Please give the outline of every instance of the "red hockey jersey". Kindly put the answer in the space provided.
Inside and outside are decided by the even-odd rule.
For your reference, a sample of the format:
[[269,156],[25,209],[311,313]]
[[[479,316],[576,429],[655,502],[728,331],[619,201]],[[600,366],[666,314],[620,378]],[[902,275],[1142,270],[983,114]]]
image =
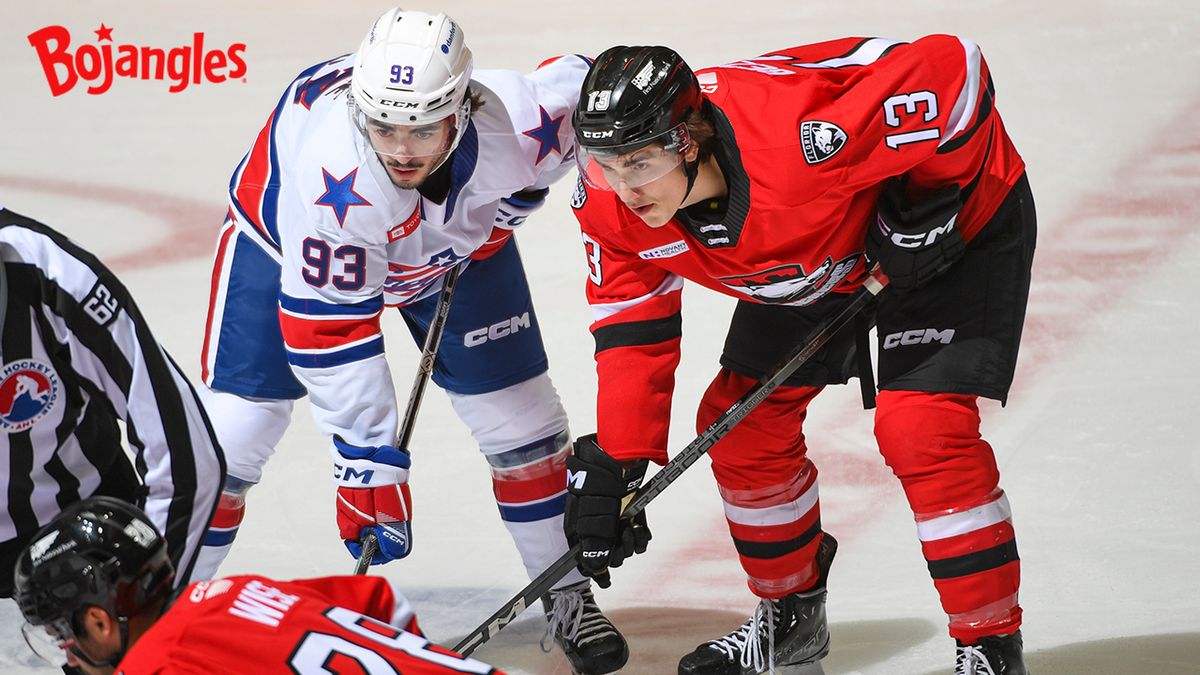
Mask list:
[[726,209],[720,223],[689,223],[677,216],[661,228],[649,228],[611,192],[590,189],[580,180],[572,204],[582,229],[590,269],[587,296],[593,312],[599,385],[598,430],[601,447],[620,460],[643,457],[665,462],[668,421],[679,351],[681,282],[684,278],[746,301],[797,306],[810,304],[832,292],[852,292],[865,279],[864,239],[883,180],[907,174],[911,192],[955,183],[967,198],[955,224],[968,241],[983,227],[1025,169],[994,107],[988,66],[973,41],[939,34],[908,43],[876,38],[850,38],[797,47],[696,72],[701,88],[716,110],[716,129],[722,148],[717,157],[728,186]]
[[386,580],[375,576],[331,577],[280,582],[257,576],[238,576],[190,585],[158,622],[135,642],[116,670],[117,675],[174,674],[363,673],[402,673],[416,675],[459,673],[503,675],[485,664],[455,655],[415,634],[416,623],[406,599],[394,595]]

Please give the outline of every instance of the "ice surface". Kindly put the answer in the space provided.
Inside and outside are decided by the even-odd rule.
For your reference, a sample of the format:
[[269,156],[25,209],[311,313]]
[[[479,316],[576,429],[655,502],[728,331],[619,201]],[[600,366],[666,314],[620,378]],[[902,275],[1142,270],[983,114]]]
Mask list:
[[[551,54],[594,54],[613,44],[668,43],[697,66],[749,57],[772,49],[849,35],[913,38],[935,32],[959,33],[980,42],[996,80],[998,108],[1026,161],[1039,208],[1041,237],[1020,368],[1009,406],[985,405],[985,434],[995,447],[1015,516],[1023,567],[1024,630],[1030,667],[1040,675],[1079,673],[1200,673],[1200,451],[1198,309],[1191,285],[1200,281],[1200,120],[1200,14],[1191,0],[1126,2],[1076,0],[655,2],[620,0],[591,4],[463,1],[439,4],[463,25],[479,66],[529,70]],[[211,256],[229,175],[287,82],[307,65],[353,49],[383,4],[311,2],[87,3],[47,0],[0,6],[0,125],[0,203],[60,228],[111,263],[131,288],[162,341],[191,375],[197,375]],[[856,386],[825,392],[814,406],[807,431],[813,459],[821,469],[824,523],[842,543],[828,596],[834,650],[823,665],[828,674],[949,673],[953,652],[902,493],[874,450],[870,414],[859,409]],[[485,465],[439,390],[430,389],[414,438],[415,554],[382,570],[408,590],[431,637],[450,645],[527,582],[507,534],[497,519]],[[648,552],[614,573],[614,587],[597,595],[631,643],[630,673],[672,673],[679,655],[743,622],[753,606],[725,528],[712,480],[703,460],[647,510],[655,538]],[[302,404],[262,484],[250,494],[246,522],[223,572],[293,577],[349,573],[353,564],[336,538],[325,448]],[[174,95],[160,82],[119,80],[102,96],[75,91],[54,99],[26,35],[49,24],[67,26],[75,44],[94,44],[100,23],[113,28],[113,41],[170,48],[203,31],[210,47],[245,42],[246,80],[196,86]],[[594,428],[592,346],[582,289],[585,267],[564,181],[519,235],[550,353],[552,373],[578,433]],[[695,404],[715,369],[731,301],[691,287],[685,292],[684,358],[679,373],[672,448],[690,442]],[[564,658],[537,650],[543,624],[533,616],[513,625],[476,654],[512,673],[567,673]],[[54,674],[27,655],[7,602],[0,604],[0,672]],[[397,316],[389,316],[388,353],[403,398],[416,357]]]

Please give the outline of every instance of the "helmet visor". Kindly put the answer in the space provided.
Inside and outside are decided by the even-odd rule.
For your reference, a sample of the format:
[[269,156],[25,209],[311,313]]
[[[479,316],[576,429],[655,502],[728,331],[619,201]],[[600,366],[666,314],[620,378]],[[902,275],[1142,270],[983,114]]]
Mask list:
[[369,117],[360,110],[356,110],[353,115],[356,126],[374,152],[403,161],[423,161],[443,155],[452,149],[456,136],[456,115],[452,114],[438,121],[417,125],[406,125],[392,124]]
[[42,625],[35,625],[26,621],[21,628],[22,634],[30,649],[39,657],[50,665],[60,667],[67,664],[66,650],[72,646],[75,638],[74,631],[71,620],[64,617]]
[[639,188],[663,177],[682,163],[684,154],[691,144],[690,136],[684,123],[646,140],[620,146],[591,147],[581,144],[578,149],[577,160],[581,174],[589,186],[608,191]]

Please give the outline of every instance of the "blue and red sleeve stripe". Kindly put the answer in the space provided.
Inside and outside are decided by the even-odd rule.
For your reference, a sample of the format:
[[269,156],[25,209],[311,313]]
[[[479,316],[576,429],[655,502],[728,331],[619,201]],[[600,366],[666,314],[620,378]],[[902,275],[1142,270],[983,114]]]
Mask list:
[[281,295],[279,317],[289,362],[295,366],[309,368],[329,368],[367,359],[384,353],[384,343],[379,321],[383,306],[383,296],[352,304],[339,304]]

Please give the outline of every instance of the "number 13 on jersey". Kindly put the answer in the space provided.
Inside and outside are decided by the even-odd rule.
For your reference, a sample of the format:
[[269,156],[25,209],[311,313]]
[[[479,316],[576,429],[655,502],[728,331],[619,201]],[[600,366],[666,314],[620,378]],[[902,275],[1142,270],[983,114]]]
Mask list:
[[[923,90],[910,93],[894,95],[885,100],[883,104],[886,124],[890,127],[899,127],[902,122],[901,116],[921,114],[923,122],[931,122],[938,117],[939,111],[937,96],[934,92]],[[940,131],[935,127],[885,136],[885,142],[891,149],[898,149],[901,145],[929,140],[937,140],[940,136]]]

